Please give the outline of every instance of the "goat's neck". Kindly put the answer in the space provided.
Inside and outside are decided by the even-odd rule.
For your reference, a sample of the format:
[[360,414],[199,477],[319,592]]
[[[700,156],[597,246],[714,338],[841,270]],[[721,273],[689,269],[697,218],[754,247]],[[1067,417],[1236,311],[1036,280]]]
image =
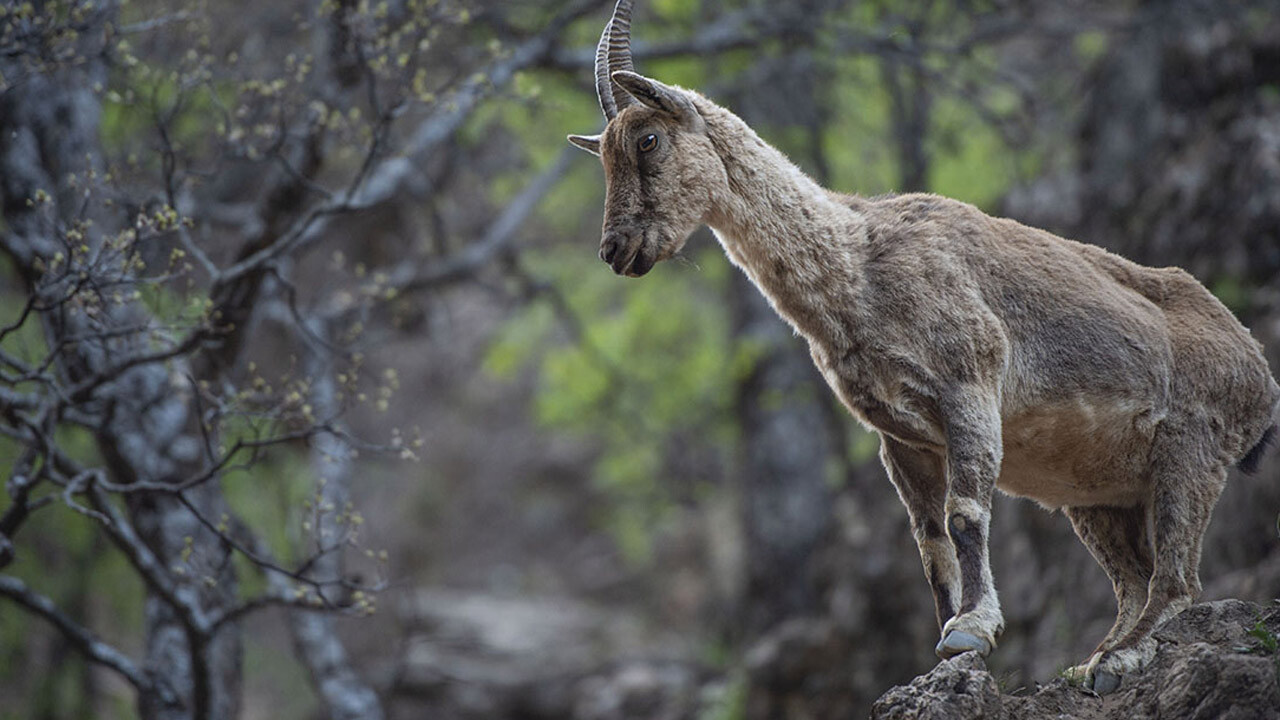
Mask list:
[[714,204],[707,220],[732,261],[744,270],[778,312],[811,340],[839,343],[844,332],[837,308],[848,307],[861,282],[866,232],[864,218],[795,167],[783,154],[765,143],[740,119],[724,110],[708,118],[708,133],[722,159],[728,179],[729,193]]

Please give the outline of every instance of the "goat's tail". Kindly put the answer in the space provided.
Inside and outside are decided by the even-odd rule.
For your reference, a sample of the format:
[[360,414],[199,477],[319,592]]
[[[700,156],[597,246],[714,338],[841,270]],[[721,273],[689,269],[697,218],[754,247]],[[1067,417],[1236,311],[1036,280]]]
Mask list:
[[1255,473],[1262,458],[1265,454],[1269,446],[1275,438],[1278,430],[1277,424],[1272,424],[1263,433],[1260,439],[1243,457],[1236,465],[1243,472],[1247,474]]

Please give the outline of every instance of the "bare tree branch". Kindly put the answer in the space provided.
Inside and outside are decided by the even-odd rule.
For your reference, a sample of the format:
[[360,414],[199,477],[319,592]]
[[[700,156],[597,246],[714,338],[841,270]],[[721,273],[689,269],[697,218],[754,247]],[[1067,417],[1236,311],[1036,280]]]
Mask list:
[[480,239],[448,258],[430,264],[423,268],[402,268],[400,276],[393,276],[388,285],[404,292],[415,292],[456,282],[473,274],[511,246],[519,236],[529,217],[564,175],[579,151],[568,148],[562,150],[555,163],[536,177],[514,198],[509,202]]
[[493,88],[502,87],[520,70],[543,62],[555,48],[555,41],[572,21],[601,5],[600,0],[579,0],[548,23],[542,32],[513,49],[510,54],[494,63],[437,103],[438,111],[420,123],[410,135],[397,156],[381,161],[336,200],[318,205],[300,218],[274,242],[221,271],[217,279],[221,283],[230,283],[263,266],[309,245],[321,237],[332,217],[370,209],[391,199],[414,174],[419,158],[428,155],[453,136]]
[[153,678],[122,653],[73,620],[61,611],[51,599],[30,589],[20,579],[6,575],[0,575],[0,594],[6,597],[52,624],[89,660],[115,671],[130,683],[139,693],[156,694],[166,703],[177,704],[178,698],[171,688],[160,678]]

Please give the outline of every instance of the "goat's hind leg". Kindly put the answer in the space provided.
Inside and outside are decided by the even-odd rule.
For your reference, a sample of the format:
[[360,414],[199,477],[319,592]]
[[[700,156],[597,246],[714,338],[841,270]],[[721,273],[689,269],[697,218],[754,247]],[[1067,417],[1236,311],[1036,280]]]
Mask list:
[[[1206,461],[1193,452],[1174,451],[1158,454],[1152,469],[1152,505],[1153,572],[1148,585],[1146,602],[1134,623],[1091,660],[1086,682],[1101,692],[1113,689],[1121,677],[1143,667],[1155,656],[1156,644],[1150,633],[1161,623],[1171,618],[1191,605],[1200,592],[1198,565],[1201,543],[1214,506],[1225,484],[1226,470],[1222,467],[1205,467]],[[1193,441],[1211,437],[1207,427],[1179,438],[1166,436],[1165,450],[1175,445],[1179,448],[1194,448]]]
[[881,459],[909,514],[912,530],[920,552],[923,567],[934,596],[937,621],[940,629],[955,614],[960,594],[960,573],[954,549],[945,531],[946,521],[945,509],[946,481],[942,457],[935,453],[912,447],[882,434],[881,439]]
[[[1147,591],[1153,568],[1151,544],[1146,508],[1139,506],[1127,508],[1101,507],[1071,507],[1063,509],[1081,540],[1111,580],[1117,603],[1117,618],[1111,629],[1090,656],[1091,660],[1114,646],[1115,641],[1135,625],[1147,601]],[[1068,679],[1083,682],[1087,680],[1090,661],[1067,670]],[[1105,677],[1100,680],[1095,679],[1095,686],[1105,690],[1119,678]]]

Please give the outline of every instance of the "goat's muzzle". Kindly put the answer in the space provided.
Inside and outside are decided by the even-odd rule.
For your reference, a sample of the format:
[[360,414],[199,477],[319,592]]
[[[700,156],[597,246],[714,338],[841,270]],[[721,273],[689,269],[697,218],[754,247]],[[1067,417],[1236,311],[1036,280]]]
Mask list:
[[603,236],[599,257],[611,267],[616,274],[632,277],[640,277],[652,269],[656,262],[656,253],[647,247],[643,233],[632,231],[610,230]]

